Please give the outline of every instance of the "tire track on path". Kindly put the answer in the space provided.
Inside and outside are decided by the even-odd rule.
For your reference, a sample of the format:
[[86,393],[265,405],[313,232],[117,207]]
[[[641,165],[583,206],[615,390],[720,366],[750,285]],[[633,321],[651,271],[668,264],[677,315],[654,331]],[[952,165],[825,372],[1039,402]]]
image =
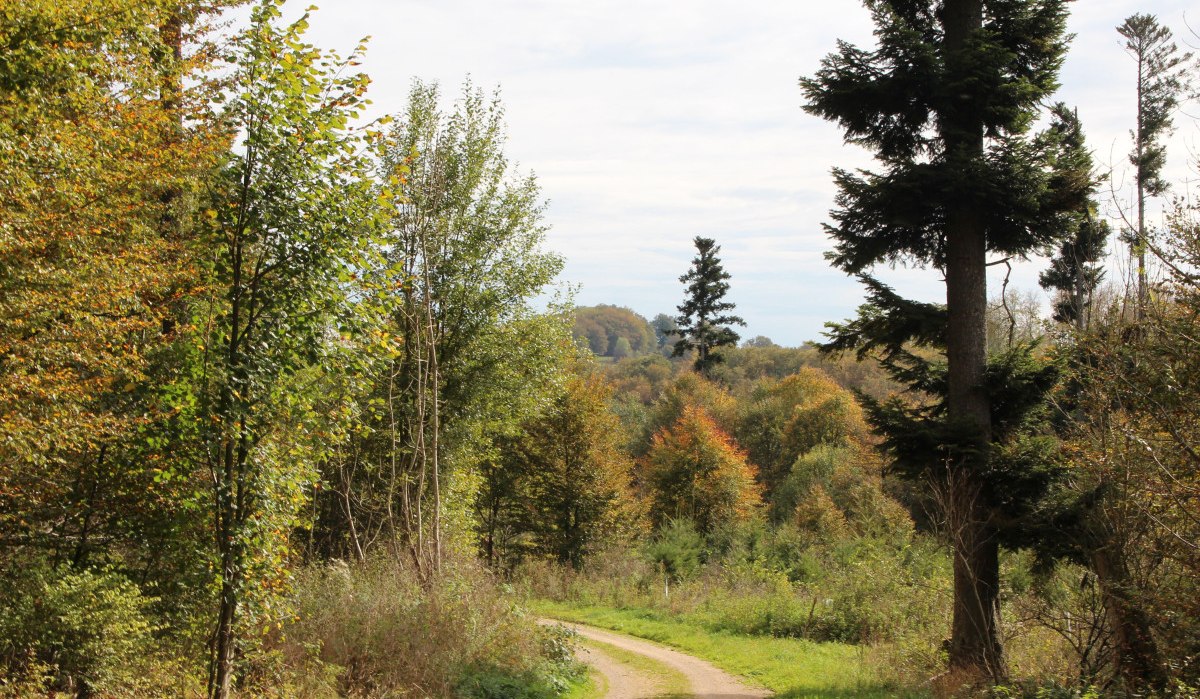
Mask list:
[[[674,669],[686,677],[691,689],[691,695],[700,699],[761,699],[771,694],[768,690],[752,686],[705,661],[656,643],[585,625],[546,619],[542,624],[560,624],[577,632],[581,637],[616,647],[622,650],[645,657]],[[660,689],[662,683],[656,678],[639,673],[610,656],[606,656],[601,648],[589,648],[580,654],[580,659],[596,668],[608,681],[608,699],[652,699],[663,696]]]

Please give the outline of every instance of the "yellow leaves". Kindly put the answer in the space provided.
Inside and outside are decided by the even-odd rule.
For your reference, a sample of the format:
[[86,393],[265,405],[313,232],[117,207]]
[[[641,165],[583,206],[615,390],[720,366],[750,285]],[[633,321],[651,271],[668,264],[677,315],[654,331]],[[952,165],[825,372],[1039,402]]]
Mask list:
[[[121,94],[106,93],[108,87],[94,75],[91,80],[65,84],[53,100],[34,93],[12,92],[0,106],[0,119],[29,147],[0,154],[0,181],[21,182],[17,197],[0,196],[0,215],[18,246],[0,248],[0,265],[14,272],[4,280],[0,293],[11,301],[0,318],[0,344],[13,359],[0,381],[0,402],[0,417],[17,410],[29,418],[29,429],[47,433],[65,449],[82,441],[83,425],[60,434],[50,404],[70,405],[84,423],[89,410],[105,415],[95,400],[106,391],[132,392],[137,386],[122,377],[144,365],[143,347],[161,342],[160,317],[180,289],[189,288],[197,267],[178,262],[178,249],[159,234],[166,209],[162,203],[166,185],[186,183],[185,173],[201,171],[221,139],[177,140],[157,98],[128,92],[127,86],[112,87]],[[54,52],[95,48],[81,39],[43,49]]]
[[794,522],[800,529],[815,532],[825,538],[841,539],[850,533],[850,528],[845,515],[822,486],[818,483],[796,507],[794,515]]

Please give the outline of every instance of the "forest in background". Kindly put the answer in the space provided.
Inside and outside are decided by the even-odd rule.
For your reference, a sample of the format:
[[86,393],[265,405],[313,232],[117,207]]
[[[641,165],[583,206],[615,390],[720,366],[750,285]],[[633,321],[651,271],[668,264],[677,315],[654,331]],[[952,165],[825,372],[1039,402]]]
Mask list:
[[[830,689],[828,696],[1189,697],[1200,691],[1200,221],[1193,203],[1174,198],[1163,227],[1145,224],[1145,200],[1167,195],[1161,142],[1194,67],[1150,16],[1134,15],[1120,33],[1146,59],[1134,151],[1139,204],[1119,233],[1137,272],[1131,280],[1104,276],[1107,228],[1098,221],[1099,179],[1072,109],[1057,105],[1030,131],[1061,56],[1063,4],[1049,0],[988,3],[990,26],[975,68],[1017,80],[989,109],[990,208],[1004,211],[1000,254],[1053,256],[1042,282],[1055,301],[1050,317],[1007,287],[981,308],[991,439],[985,444],[951,419],[947,307],[908,301],[865,274],[873,262],[915,259],[941,270],[945,193],[915,202],[912,193],[943,185],[916,154],[940,153],[917,108],[857,90],[854,72],[875,60],[936,103],[927,47],[941,41],[940,18],[923,3],[874,4],[883,50],[869,55],[843,45],[804,86],[810,111],[842,122],[850,139],[879,148],[886,174],[838,172],[834,264],[863,277],[869,296],[857,318],[832,325],[827,344],[786,349],[759,335],[740,344],[719,296],[694,303],[722,282],[714,241],[701,242],[678,314],[646,319],[618,306],[576,307],[565,293],[545,305],[564,261],[544,248],[546,203],[534,177],[507,160],[503,104],[468,82],[453,94],[417,81],[402,112],[364,124],[369,77],[356,72],[363,45],[342,56],[308,44],[304,32],[319,13],[285,24],[279,1],[256,2],[247,26],[221,29],[222,12],[245,1],[32,0],[0,8],[0,619],[0,697],[440,696],[549,698],[569,694],[584,678],[568,632],[535,624],[538,605],[617,609],[718,634],[811,640],[813,653],[855,648],[857,685]],[[963,550],[991,547],[996,569],[962,589]],[[966,593],[986,603],[967,639],[948,622]]]

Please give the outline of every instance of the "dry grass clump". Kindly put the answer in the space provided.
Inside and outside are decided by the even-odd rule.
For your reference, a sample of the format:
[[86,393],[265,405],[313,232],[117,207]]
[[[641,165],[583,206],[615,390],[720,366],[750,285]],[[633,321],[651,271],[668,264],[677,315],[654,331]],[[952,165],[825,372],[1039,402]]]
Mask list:
[[[517,605],[518,600],[485,569],[475,561],[455,560],[431,580],[421,580],[410,567],[387,559],[355,566],[339,562],[300,571],[295,586],[296,619],[288,628],[278,647],[288,668],[324,668],[310,674],[306,694],[361,697],[415,696],[427,697],[476,696],[489,698],[550,696],[561,692],[579,671],[571,656],[570,641],[558,632],[542,629]],[[328,679],[320,683],[310,679],[319,675]]]

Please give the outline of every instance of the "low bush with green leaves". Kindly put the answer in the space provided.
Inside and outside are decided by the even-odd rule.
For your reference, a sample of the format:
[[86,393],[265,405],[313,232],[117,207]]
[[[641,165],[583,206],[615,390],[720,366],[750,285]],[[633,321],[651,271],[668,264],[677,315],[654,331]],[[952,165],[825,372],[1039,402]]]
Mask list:
[[148,609],[154,600],[143,595],[138,586],[115,570],[88,570],[58,569],[34,563],[19,573],[20,580],[0,588],[0,675],[0,696],[60,691],[70,694],[97,694],[105,696],[145,696],[151,691],[147,684],[147,670],[156,653],[155,626]]

